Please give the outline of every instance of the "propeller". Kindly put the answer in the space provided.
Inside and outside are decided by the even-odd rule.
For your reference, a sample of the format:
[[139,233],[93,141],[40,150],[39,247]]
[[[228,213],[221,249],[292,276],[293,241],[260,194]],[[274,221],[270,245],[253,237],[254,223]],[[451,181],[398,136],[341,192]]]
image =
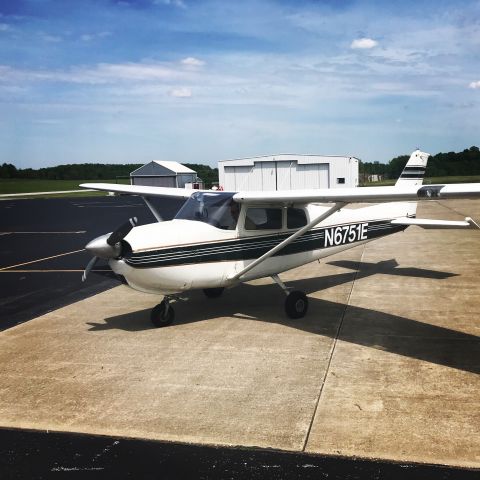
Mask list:
[[95,265],[99,259],[99,257],[95,256],[93,256],[88,263],[83,273],[82,278],[82,282],[85,282],[87,277],[89,273]]
[[106,241],[108,245],[113,246],[118,243],[136,226],[138,221],[136,217],[131,217],[128,221],[121,225],[118,229],[111,233],[111,234]]
[[138,223],[137,217],[132,217],[113,232],[110,234],[103,235],[96,238],[89,242],[85,247],[86,250],[93,254],[93,258],[90,260],[85,269],[82,276],[82,282],[85,281],[89,273],[93,268],[99,258],[108,259],[117,258],[121,256],[122,250],[122,246],[121,242]]

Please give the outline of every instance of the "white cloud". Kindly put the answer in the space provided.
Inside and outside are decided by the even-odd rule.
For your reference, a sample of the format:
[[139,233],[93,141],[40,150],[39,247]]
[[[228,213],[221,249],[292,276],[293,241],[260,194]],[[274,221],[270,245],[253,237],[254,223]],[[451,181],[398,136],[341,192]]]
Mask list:
[[8,24],[2,23],[0,23],[0,32],[2,32],[9,31],[11,28]]
[[184,9],[187,8],[186,5],[183,0],[154,0],[153,3],[157,5],[161,5],[172,6]]
[[54,75],[54,79],[79,83],[102,84],[105,83],[115,83],[119,81],[156,81],[169,79],[177,76],[174,70],[166,66],[158,64],[127,63],[121,64],[106,64],[102,63],[93,68],[78,68],[66,73]]
[[52,35],[43,33],[42,32],[41,37],[45,42],[54,43],[58,43],[62,41],[62,37],[56,35]]
[[84,34],[80,36],[80,39],[85,42],[89,42],[95,40],[95,39],[104,38],[112,35],[112,33],[107,31],[91,34]]
[[186,88],[178,88],[170,91],[170,96],[180,98],[188,98],[192,96],[192,93],[190,89]]
[[192,73],[174,69],[172,65],[157,63],[128,63],[114,64],[102,63],[91,67],[74,67],[68,70],[25,70],[15,69],[5,65],[0,65],[0,78],[4,81],[14,81],[18,82],[23,81],[48,81],[95,85],[116,84],[120,82],[167,82],[171,80],[180,78],[187,79]]
[[480,89],[480,81],[474,81],[476,82],[472,82],[469,84],[469,88],[474,89]]
[[180,61],[182,64],[188,67],[200,67],[206,64],[205,63],[205,62],[196,58],[192,57],[188,57]]
[[368,38],[359,38],[361,39],[356,39],[351,42],[350,48],[355,49],[370,49],[376,47],[378,44],[378,42],[372,39]]

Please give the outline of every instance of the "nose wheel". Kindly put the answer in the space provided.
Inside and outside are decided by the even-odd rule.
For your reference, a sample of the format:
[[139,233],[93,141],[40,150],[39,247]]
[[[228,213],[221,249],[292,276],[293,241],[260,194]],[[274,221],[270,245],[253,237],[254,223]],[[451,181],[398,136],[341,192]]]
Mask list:
[[165,297],[163,301],[152,309],[150,317],[152,322],[155,327],[165,327],[172,324],[175,318],[175,313],[173,308],[170,304],[168,297]]

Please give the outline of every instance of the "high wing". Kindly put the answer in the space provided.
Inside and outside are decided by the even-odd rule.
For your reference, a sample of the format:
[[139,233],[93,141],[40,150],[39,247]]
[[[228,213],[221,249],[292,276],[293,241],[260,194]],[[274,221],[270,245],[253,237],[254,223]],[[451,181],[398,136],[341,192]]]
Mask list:
[[198,192],[200,190],[149,186],[129,185],[102,183],[87,183],[78,185],[82,188],[124,194],[141,196],[144,202],[156,219],[159,222],[163,221],[159,211],[151,202],[151,197],[164,197],[186,199],[190,197],[194,192]]
[[247,204],[252,203],[304,204],[309,203],[378,203],[402,201],[409,201],[443,199],[467,199],[480,197],[480,183],[461,184],[404,186],[371,187],[328,189],[281,191],[274,191],[270,192],[260,191],[239,192],[234,195],[233,199],[238,202]]
[[[282,204],[331,203],[330,208],[321,215],[313,219],[305,226],[294,233],[282,242],[271,249],[231,277],[232,281],[238,280],[249,271],[295,240],[299,236],[350,203],[376,203],[441,199],[456,198],[473,198],[480,197],[480,183],[469,184],[431,185],[426,186],[418,185],[413,185],[386,187],[372,187],[341,189],[324,189],[296,191],[256,192],[240,192],[234,195],[233,199],[238,202],[247,204],[254,203]],[[414,220],[407,217],[400,219],[395,223],[409,225],[416,225],[426,228],[473,228],[478,225],[469,218],[462,222],[458,222],[427,220]]]
[[117,184],[101,183],[87,183],[79,185],[81,188],[112,192],[133,195],[137,195],[145,197],[165,197],[188,198],[195,192],[200,190],[162,187]]

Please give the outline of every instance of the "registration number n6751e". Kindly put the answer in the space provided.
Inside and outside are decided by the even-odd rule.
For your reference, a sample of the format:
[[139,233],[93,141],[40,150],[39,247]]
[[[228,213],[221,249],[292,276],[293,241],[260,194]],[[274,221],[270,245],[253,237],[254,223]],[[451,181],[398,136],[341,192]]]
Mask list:
[[367,240],[368,223],[359,223],[361,224],[356,224],[325,228],[325,240],[324,245],[325,247],[336,246],[363,240]]

